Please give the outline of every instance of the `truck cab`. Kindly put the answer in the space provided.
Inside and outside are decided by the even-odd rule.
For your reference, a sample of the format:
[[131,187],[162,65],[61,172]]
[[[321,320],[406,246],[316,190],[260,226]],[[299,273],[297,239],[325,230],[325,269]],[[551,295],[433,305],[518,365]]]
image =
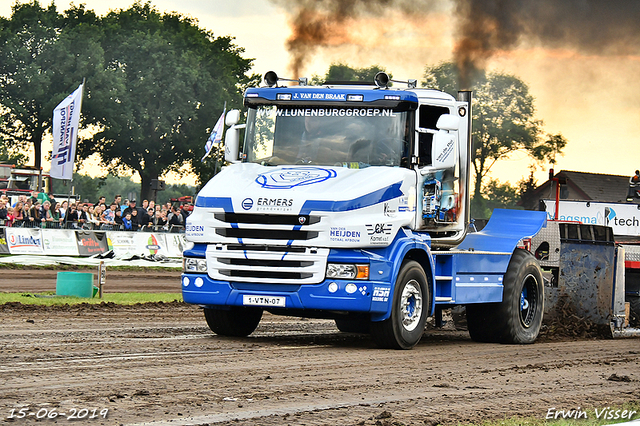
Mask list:
[[[209,181],[197,196],[194,209],[186,224],[186,238],[191,246],[184,252],[183,299],[204,307],[206,321],[214,332],[227,335],[250,335],[265,309],[274,314],[333,318],[340,330],[367,330],[380,346],[406,349],[414,346],[421,337],[427,317],[435,312],[437,305],[482,304],[502,301],[505,275],[518,241],[537,232],[543,224],[545,215],[497,215],[518,223],[505,232],[493,224],[490,235],[476,236],[464,247],[469,220],[471,92],[460,92],[457,99],[441,91],[415,88],[415,81],[406,82],[407,88],[392,89],[387,75],[379,74],[372,85],[344,84],[281,86],[275,73],[266,73],[266,86],[245,91],[246,123],[238,125],[238,111],[227,114],[226,158],[231,164]],[[517,314],[531,317],[519,339],[529,341],[539,328],[542,280],[532,256],[517,260],[535,279],[518,278],[518,303],[526,287],[535,299]],[[240,151],[239,133],[244,128],[244,142]],[[495,249],[486,249],[496,242]]]

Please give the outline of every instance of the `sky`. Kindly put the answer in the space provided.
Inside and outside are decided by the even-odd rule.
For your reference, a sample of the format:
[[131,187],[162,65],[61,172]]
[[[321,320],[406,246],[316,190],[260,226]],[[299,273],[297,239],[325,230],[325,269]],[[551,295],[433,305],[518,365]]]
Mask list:
[[[482,68],[515,75],[526,83],[535,99],[536,117],[544,122],[544,132],[561,134],[569,141],[563,155],[556,158],[555,169],[630,176],[640,165],[640,53],[621,48],[612,49],[600,41],[609,37],[627,40],[624,34],[608,32],[604,27],[594,32],[578,20],[557,25],[547,16],[531,18],[537,11],[527,10],[527,23],[537,18],[545,20],[539,25],[531,25],[522,33],[512,34],[506,27],[504,34],[513,35],[512,39],[497,45],[480,61]],[[342,62],[354,67],[382,66],[397,79],[422,79],[425,67],[455,58],[462,31],[473,35],[478,29],[464,29],[453,2],[446,0],[390,0],[397,6],[383,10],[375,9],[383,0],[364,2],[372,11],[333,19],[324,35],[316,44],[304,45],[304,52],[292,51],[287,41],[300,32],[302,14],[295,14],[299,4],[323,4],[306,0],[156,0],[151,3],[162,12],[174,11],[196,18],[200,26],[213,32],[214,36],[234,36],[236,45],[245,49],[244,58],[254,58],[252,71],[261,75],[272,69],[283,77],[324,75],[331,63]],[[523,152],[517,152],[509,158],[500,160],[491,169],[491,177],[514,184],[529,175],[530,158]],[[111,9],[128,8],[133,0],[86,0],[81,2],[101,16]],[[546,181],[550,164],[537,166],[535,177],[539,185]],[[0,0],[0,16],[10,17],[12,1]],[[80,172],[96,175],[102,174],[91,161]],[[60,0],[55,3],[59,11],[66,9],[70,2]],[[582,24],[590,37],[577,40]],[[472,9],[478,0],[464,0]],[[411,9],[414,5],[424,8],[419,13]],[[557,0],[564,5],[577,0]],[[504,23],[491,21],[491,28]],[[40,0],[42,5],[49,5],[49,0]],[[616,31],[627,28],[617,25]],[[535,33],[538,27],[544,34]]]

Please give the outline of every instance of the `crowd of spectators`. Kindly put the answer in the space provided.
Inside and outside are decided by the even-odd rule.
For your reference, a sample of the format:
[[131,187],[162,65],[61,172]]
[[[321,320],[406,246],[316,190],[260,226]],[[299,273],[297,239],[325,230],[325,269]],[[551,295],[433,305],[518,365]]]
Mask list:
[[143,200],[140,206],[136,200],[122,200],[122,195],[116,195],[113,201],[107,205],[105,196],[101,196],[96,203],[82,202],[74,200],[56,200],[52,194],[47,195],[43,192],[32,191],[30,198],[26,195],[20,195],[13,206],[5,194],[0,196],[0,225],[11,227],[18,227],[64,229],[107,230],[170,232],[184,232],[185,219],[193,208],[190,203],[175,203],[157,204],[153,201]]

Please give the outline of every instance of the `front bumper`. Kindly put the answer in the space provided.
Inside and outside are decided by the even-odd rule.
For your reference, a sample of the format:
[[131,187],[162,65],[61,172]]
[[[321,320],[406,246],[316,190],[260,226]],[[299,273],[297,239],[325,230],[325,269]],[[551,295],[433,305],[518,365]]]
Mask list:
[[240,283],[214,280],[205,274],[183,273],[181,279],[183,300],[188,303],[211,308],[225,306],[244,306],[245,296],[260,296],[266,298],[284,298],[284,307],[265,304],[263,308],[306,310],[318,310],[383,313],[387,311],[389,301],[391,285],[385,282],[350,280],[325,280],[318,284],[292,285],[288,284]]

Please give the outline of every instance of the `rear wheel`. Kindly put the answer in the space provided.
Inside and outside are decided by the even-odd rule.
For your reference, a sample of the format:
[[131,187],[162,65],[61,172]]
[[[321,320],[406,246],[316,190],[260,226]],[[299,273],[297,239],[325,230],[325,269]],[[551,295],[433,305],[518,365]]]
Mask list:
[[544,290],[541,270],[538,263],[530,252],[516,248],[504,277],[503,301],[499,303],[467,305],[467,324],[472,340],[486,342],[527,344],[532,343],[536,340],[541,327],[544,307]]
[[263,310],[259,308],[237,307],[232,307],[228,310],[208,309],[204,308],[204,313],[206,321],[210,329],[215,333],[223,336],[244,337],[249,335],[255,330],[259,323],[263,314]]
[[371,323],[371,335],[377,345],[384,348],[403,349],[410,349],[418,343],[423,334],[430,307],[430,300],[427,279],[423,269],[416,261],[405,261],[401,267],[394,291],[391,314],[389,318],[383,321]]

